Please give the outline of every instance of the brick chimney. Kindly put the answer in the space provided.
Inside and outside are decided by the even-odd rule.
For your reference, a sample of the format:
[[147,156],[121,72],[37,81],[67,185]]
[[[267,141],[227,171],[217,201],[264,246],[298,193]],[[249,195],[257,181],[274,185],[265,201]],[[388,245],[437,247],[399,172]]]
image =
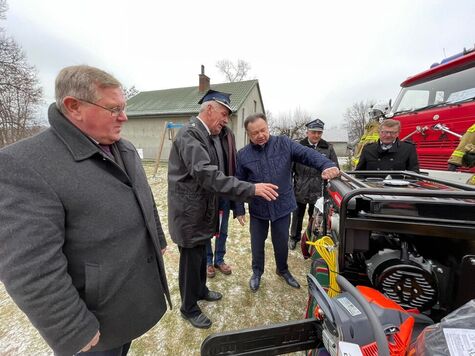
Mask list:
[[209,90],[210,86],[210,78],[204,74],[205,68],[204,70],[204,65],[201,65],[201,74],[199,74],[199,92],[203,92],[203,93]]

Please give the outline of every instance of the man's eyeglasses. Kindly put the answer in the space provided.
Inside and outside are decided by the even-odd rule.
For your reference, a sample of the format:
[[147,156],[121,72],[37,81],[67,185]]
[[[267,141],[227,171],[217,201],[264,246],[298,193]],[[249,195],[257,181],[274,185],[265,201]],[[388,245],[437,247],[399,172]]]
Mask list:
[[123,108],[118,107],[110,108],[108,108],[103,106],[87,100],[81,99],[76,98],[77,100],[93,105],[108,111],[111,113],[111,116],[116,118],[120,116],[123,113],[125,113],[126,107],[125,105]]
[[391,131],[381,130],[380,133],[382,135],[389,135],[394,136],[398,134],[398,131]]

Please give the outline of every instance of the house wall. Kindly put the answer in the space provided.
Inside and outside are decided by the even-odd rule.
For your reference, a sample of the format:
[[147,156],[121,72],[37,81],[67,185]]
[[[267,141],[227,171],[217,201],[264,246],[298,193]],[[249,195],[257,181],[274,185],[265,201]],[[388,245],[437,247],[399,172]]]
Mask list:
[[[122,136],[132,142],[137,149],[143,149],[143,159],[156,159],[163,135],[164,126],[166,122],[181,123],[186,124],[189,120],[191,115],[176,117],[135,117],[131,118],[123,125]],[[259,92],[256,85],[254,86],[243,104],[231,117],[229,124],[236,137],[236,145],[238,150],[243,147],[248,143],[248,139],[244,129],[244,119],[251,114],[258,112],[263,112],[263,105],[260,99]],[[167,131],[165,138],[161,155],[161,161],[167,161],[168,159],[171,146],[171,141]],[[178,129],[174,129],[176,134]]]
[[243,104],[236,113],[236,118],[233,117],[233,124],[232,128],[234,133],[236,137],[236,145],[238,150],[246,145],[249,141],[246,133],[244,127],[244,121],[246,117],[252,114],[257,113],[261,113],[264,111],[263,104],[259,95],[258,87],[254,86],[246,99]]
[[[166,122],[180,123],[185,124],[190,120],[190,115],[171,118],[147,117],[135,117],[127,121],[122,130],[122,136],[133,143],[137,149],[142,149],[144,159],[156,159],[163,135],[163,130]],[[238,150],[243,147],[249,142],[243,126],[244,119],[250,114],[263,111],[262,103],[258,100],[260,95],[253,96],[251,94],[237,114],[233,114],[229,125],[235,134],[236,138],[236,144]],[[168,159],[172,141],[168,138],[170,134],[166,131],[164,143],[161,155],[161,161],[167,161]],[[345,157],[348,155],[347,146],[347,142],[331,142],[334,147],[336,153],[338,157]],[[257,103],[256,106],[257,110],[254,112],[254,99]],[[242,116],[243,113],[242,108],[244,108],[244,118]],[[179,129],[175,129],[175,134]]]
[[[170,118],[156,117],[135,117],[127,121],[123,127],[122,136],[133,143],[137,149],[143,149],[143,159],[156,159],[163,136],[164,129],[167,122],[180,123],[186,124],[190,118],[189,114],[187,116],[183,116]],[[169,156],[172,141],[168,138],[171,133],[166,132],[161,157],[161,161],[167,161]],[[178,129],[174,129],[176,134]]]
[[347,142],[331,142],[334,148],[335,152],[338,157],[344,157],[348,156]]

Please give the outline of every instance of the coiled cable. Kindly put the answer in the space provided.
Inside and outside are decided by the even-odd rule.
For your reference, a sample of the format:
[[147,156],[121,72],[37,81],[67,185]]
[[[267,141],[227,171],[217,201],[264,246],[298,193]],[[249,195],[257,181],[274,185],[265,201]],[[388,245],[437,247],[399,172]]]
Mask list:
[[327,264],[329,273],[329,286],[328,293],[329,297],[333,297],[338,295],[341,291],[336,278],[338,274],[338,250],[330,236],[323,236],[314,242],[312,241],[307,241],[307,244],[314,246],[317,251]]

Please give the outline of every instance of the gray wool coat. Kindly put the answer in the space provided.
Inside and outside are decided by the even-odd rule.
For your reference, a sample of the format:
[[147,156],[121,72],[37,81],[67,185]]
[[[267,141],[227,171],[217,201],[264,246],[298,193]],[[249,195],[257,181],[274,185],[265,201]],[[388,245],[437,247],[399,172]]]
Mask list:
[[227,176],[218,169],[218,158],[210,136],[202,122],[196,118],[192,118],[189,123],[180,129],[171,148],[168,165],[168,222],[170,235],[173,241],[180,247],[190,248],[206,242],[218,231],[218,196],[240,201],[248,200],[254,195],[255,189],[254,184],[241,181],[231,176]]
[[124,164],[125,172],[61,114],[53,104],[49,109],[50,128],[34,137],[24,140],[0,150],[0,278],[13,300],[27,316],[57,355],[73,355],[88,343],[99,329],[101,334],[99,344],[91,350],[96,351],[117,347],[143,334],[156,324],[167,309],[165,297],[171,305],[161,250],[166,244],[151,191],[136,151],[130,143],[122,139],[116,143]]

